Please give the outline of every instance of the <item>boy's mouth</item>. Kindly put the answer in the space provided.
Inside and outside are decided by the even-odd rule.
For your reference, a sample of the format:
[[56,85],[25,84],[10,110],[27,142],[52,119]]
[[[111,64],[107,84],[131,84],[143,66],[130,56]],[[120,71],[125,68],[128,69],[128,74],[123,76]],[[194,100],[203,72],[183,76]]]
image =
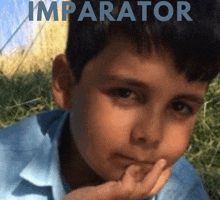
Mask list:
[[144,168],[148,171],[151,169],[152,169],[156,162],[147,160],[148,159],[142,159],[144,160],[137,159],[126,155],[120,154],[116,154],[114,158],[114,162],[117,164],[126,168],[130,165],[135,164],[139,165]]

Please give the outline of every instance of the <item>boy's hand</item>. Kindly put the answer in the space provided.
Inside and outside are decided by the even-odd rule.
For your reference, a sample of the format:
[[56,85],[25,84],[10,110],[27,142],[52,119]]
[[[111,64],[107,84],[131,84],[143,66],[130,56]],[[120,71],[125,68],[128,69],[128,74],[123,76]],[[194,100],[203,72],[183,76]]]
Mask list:
[[171,167],[164,170],[162,169],[166,166],[166,162],[163,158],[156,163],[151,171],[144,177],[141,171],[140,166],[135,165],[131,165],[127,168],[122,180],[118,181],[110,181],[98,186],[91,186],[82,188],[75,190],[67,195],[64,200],[122,200],[135,199],[146,198],[154,195],[162,188],[166,181],[169,177],[171,173]]

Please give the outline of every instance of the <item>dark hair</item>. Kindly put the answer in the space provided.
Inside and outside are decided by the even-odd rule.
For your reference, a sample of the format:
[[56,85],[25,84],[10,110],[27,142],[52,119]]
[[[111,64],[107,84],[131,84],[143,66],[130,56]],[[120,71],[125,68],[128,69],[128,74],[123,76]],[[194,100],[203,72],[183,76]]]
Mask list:
[[[122,35],[130,39],[137,44],[139,50],[145,49],[150,55],[153,46],[159,52],[162,48],[170,53],[174,60],[177,72],[184,73],[189,81],[194,81],[209,82],[220,72],[220,30],[219,26],[220,20],[220,11],[218,1],[212,0],[203,0],[201,1],[195,0],[187,1],[191,4],[191,9],[188,14],[194,21],[187,21],[184,17],[182,21],[177,21],[177,16],[175,12],[171,20],[162,22],[157,20],[153,14],[154,5],[160,1],[152,1],[152,5],[148,9],[147,21],[142,21],[142,13],[141,6],[137,6],[137,1],[129,1],[137,21],[131,21],[130,18],[125,18],[121,21],[92,21],[91,18],[86,18],[82,21],[77,21],[80,12],[85,1],[82,0],[73,2],[76,4],[76,11],[69,16],[69,28],[66,52],[67,58],[74,71],[74,75],[78,84],[84,67],[88,61],[97,56],[110,41],[113,35]],[[109,0],[114,5],[113,16],[118,16],[123,0]],[[97,17],[99,17],[99,5],[100,1],[94,0],[89,0]],[[167,12],[167,8],[163,5],[160,10],[160,15],[165,16]],[[176,11],[177,5],[177,1],[168,1],[173,5],[174,11]]]

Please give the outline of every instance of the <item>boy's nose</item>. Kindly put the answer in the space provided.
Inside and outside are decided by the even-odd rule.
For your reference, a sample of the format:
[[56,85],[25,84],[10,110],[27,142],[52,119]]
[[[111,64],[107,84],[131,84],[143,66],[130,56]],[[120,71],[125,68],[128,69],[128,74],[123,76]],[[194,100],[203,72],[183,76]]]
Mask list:
[[140,117],[138,121],[133,128],[133,129],[131,132],[131,141],[136,144],[147,145],[145,146],[150,147],[154,148],[159,145],[160,142],[163,138],[164,133],[163,132],[164,127],[162,118],[159,114],[155,113],[146,113]]

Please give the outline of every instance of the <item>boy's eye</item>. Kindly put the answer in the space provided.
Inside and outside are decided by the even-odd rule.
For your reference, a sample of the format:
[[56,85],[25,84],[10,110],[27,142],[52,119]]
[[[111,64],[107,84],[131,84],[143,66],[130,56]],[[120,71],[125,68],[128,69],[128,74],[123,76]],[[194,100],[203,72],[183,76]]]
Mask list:
[[185,103],[180,101],[175,101],[171,103],[171,107],[174,111],[179,113],[183,115],[189,115],[193,113],[193,111],[192,107]]
[[140,102],[141,100],[141,99],[132,89],[126,88],[113,88],[109,90],[108,89],[107,94],[110,95],[113,99],[113,100],[121,104],[126,105],[131,105],[132,103],[132,105]]
[[112,90],[112,94],[121,98],[124,98],[125,99],[134,97],[134,94],[132,90],[124,88],[117,88],[119,89]]
[[114,88],[109,91],[112,96],[122,98],[122,99],[135,98],[135,94],[134,93],[131,89],[125,88]]

